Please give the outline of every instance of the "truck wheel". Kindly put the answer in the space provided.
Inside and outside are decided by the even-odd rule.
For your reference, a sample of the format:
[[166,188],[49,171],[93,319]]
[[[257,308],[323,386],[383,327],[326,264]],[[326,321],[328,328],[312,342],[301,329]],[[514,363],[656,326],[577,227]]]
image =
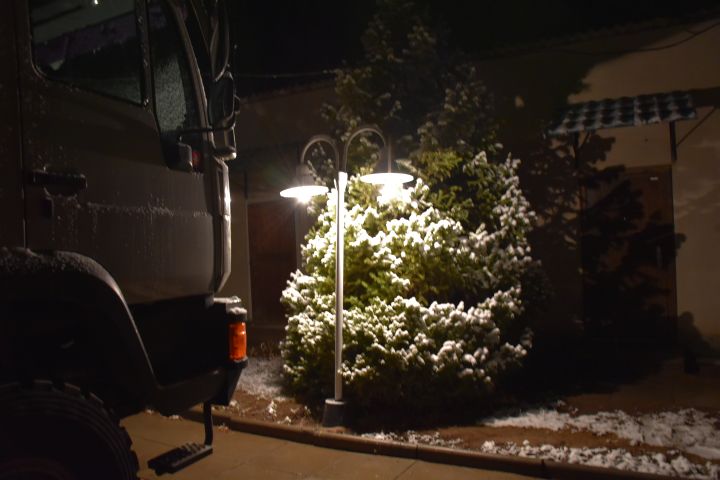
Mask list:
[[31,386],[9,385],[0,387],[0,480],[83,480],[87,479],[136,480],[138,467],[137,457],[131,449],[131,441],[125,430],[111,416],[97,397],[84,394],[77,387],[65,384],[60,386],[44,381],[36,381]]

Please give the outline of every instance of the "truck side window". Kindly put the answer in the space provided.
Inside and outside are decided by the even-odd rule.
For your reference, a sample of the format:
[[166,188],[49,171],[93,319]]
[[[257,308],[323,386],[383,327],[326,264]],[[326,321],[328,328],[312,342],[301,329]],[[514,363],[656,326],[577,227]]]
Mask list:
[[138,103],[142,102],[141,83],[141,73],[142,63],[134,0],[29,0],[32,29],[33,58],[36,68],[49,78],[66,82],[75,86]]
[[[175,148],[182,131],[199,127],[199,111],[186,50],[176,23],[164,3],[154,0],[149,5],[150,41],[155,103],[158,123],[166,148]],[[196,135],[183,135],[182,141],[191,144],[194,137],[200,138]]]

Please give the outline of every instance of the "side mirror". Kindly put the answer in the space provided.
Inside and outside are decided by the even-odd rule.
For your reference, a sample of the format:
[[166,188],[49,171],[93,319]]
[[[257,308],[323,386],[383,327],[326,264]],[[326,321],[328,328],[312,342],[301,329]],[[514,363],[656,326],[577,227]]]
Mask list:
[[178,157],[177,169],[190,172],[193,171],[193,152],[191,146],[187,144],[182,142],[177,143],[178,152]]
[[212,30],[210,43],[211,66],[213,78],[216,82],[226,73],[230,57],[230,45],[229,20],[225,0],[213,0],[210,8],[212,20]]
[[214,83],[208,101],[208,109],[209,121],[213,128],[230,128],[234,124],[235,110],[235,101],[234,82],[231,73],[227,72],[219,79]]

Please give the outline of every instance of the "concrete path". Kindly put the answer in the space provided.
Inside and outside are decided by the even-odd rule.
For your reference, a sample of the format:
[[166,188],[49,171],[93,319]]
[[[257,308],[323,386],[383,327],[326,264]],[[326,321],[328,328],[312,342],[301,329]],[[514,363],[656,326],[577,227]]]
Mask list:
[[[215,427],[214,454],[172,476],[164,475],[167,480],[254,480],[316,479],[321,480],[364,480],[368,479],[393,480],[473,480],[477,479],[500,480],[525,480],[531,477],[513,474],[431,463],[410,459],[380,456],[329,449],[266,437],[231,431]],[[140,462],[139,477],[144,480],[159,478],[147,466],[148,459],[184,443],[192,441],[202,442],[203,436],[202,424],[181,419],[173,420],[145,413],[126,418],[122,423],[133,440],[133,446]]]

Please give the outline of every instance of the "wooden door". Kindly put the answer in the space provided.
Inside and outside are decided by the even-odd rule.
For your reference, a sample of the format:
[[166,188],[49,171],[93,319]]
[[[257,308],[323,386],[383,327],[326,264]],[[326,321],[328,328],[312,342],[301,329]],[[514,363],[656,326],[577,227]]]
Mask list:
[[584,299],[584,316],[586,325],[594,335],[602,337],[666,340],[674,340],[676,312],[675,264],[676,240],[674,229],[671,166],[658,166],[646,168],[624,170],[585,181],[581,241]]
[[278,328],[286,324],[285,314],[280,301],[281,294],[291,273],[297,268],[296,261],[295,228],[294,219],[295,202],[281,200],[248,204],[248,219],[252,312],[253,327],[261,327]]

